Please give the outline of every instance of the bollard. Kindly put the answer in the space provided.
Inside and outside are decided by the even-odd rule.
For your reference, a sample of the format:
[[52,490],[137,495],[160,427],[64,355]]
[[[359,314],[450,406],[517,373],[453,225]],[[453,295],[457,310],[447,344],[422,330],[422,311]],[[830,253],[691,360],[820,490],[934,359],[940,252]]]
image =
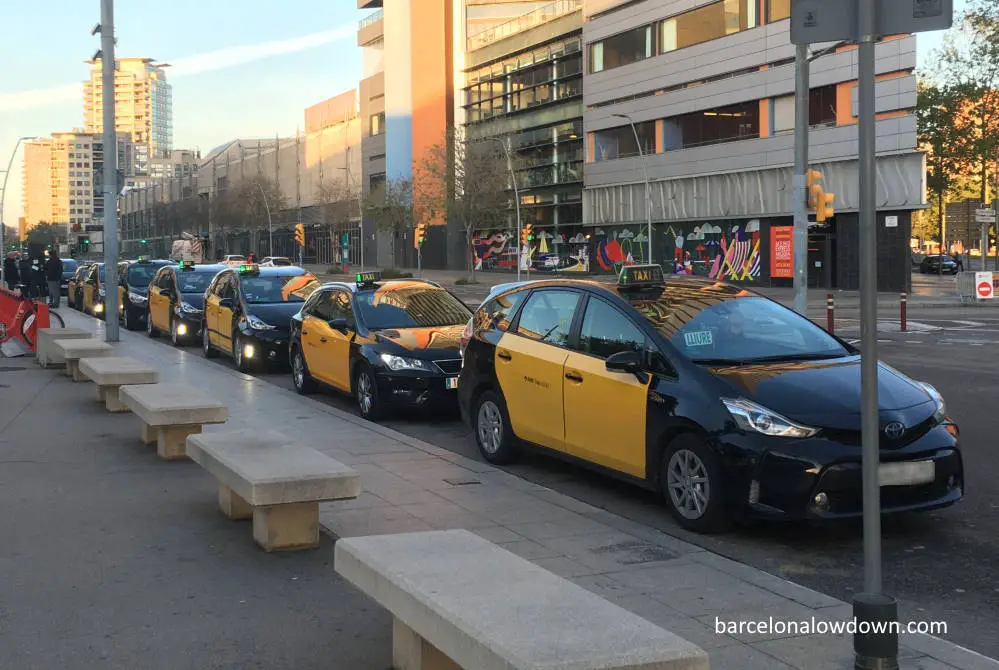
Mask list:
[[901,332],[907,332],[907,292],[903,291],[900,297],[900,328]]
[[834,320],[834,301],[833,294],[829,293],[827,296],[827,331],[831,334],[833,334],[835,329]]

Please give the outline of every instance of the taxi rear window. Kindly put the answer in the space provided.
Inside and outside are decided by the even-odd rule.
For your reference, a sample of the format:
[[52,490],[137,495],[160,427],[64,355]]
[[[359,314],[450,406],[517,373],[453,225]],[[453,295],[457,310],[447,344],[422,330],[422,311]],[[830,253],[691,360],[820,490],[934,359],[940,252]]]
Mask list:
[[472,313],[461,301],[447,291],[424,284],[404,287],[388,287],[372,291],[359,292],[356,296],[357,308],[368,327],[374,329],[393,329],[423,327],[436,327],[466,324]]

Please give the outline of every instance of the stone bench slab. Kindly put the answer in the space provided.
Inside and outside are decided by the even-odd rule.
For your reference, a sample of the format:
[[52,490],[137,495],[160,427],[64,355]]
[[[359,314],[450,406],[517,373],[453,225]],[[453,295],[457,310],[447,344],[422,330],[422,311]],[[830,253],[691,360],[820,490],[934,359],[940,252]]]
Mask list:
[[124,412],[129,410],[119,399],[119,387],[126,385],[153,384],[158,383],[159,375],[157,370],[138,360],[126,357],[105,357],[101,358],[81,358],[78,363],[81,374],[94,382],[97,388],[97,400],[105,403],[108,412]]
[[361,491],[357,473],[347,466],[307,446],[294,443],[278,432],[237,430],[210,434],[192,434],[187,439],[187,455],[219,480],[219,506],[224,515],[231,519],[253,518],[253,536],[257,543],[267,551],[313,548],[319,545],[319,529],[318,510],[320,501],[356,498]]
[[53,342],[57,339],[92,339],[92,334],[85,330],[73,328],[46,328],[37,330],[36,343],[36,360],[41,367],[58,366],[64,365],[65,361],[61,353],[54,351]]
[[142,420],[142,441],[147,444],[156,443],[158,456],[166,460],[186,459],[186,439],[189,435],[200,433],[204,424],[224,423],[229,417],[228,407],[195,387],[183,384],[123,385],[117,390],[121,403]]
[[576,670],[602,669],[665,670],[708,670],[708,655],[695,645],[578,586],[467,531],[452,530],[339,539],[335,545],[335,570],[394,615],[393,667],[479,670],[565,668]]
[[57,355],[61,355],[65,362],[66,366],[64,374],[76,381],[83,381],[84,379],[79,370],[78,363],[80,358],[96,358],[113,356],[114,349],[110,344],[91,338],[89,339],[55,339],[52,343],[52,349]]

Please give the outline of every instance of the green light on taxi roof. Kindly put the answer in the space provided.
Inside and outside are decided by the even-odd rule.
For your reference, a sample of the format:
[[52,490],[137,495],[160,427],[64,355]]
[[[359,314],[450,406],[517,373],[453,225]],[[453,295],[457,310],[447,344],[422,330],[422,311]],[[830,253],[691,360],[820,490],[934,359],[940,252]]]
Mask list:
[[255,264],[243,264],[239,266],[239,271],[241,274],[254,273],[258,271],[258,266]]
[[149,261],[149,257],[147,256],[140,256],[136,259],[138,263],[148,263]]
[[373,272],[356,273],[356,284],[362,284],[371,283],[377,281],[381,278],[380,272],[372,271]]

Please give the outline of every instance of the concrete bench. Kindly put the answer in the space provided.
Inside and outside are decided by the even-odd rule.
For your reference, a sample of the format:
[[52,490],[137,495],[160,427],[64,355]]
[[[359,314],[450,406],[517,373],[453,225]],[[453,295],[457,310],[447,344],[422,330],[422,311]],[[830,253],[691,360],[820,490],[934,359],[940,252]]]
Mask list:
[[124,385],[156,384],[160,375],[155,369],[137,360],[126,357],[106,357],[104,358],[82,358],[78,362],[80,373],[95,383],[97,391],[97,400],[104,403],[108,412],[125,412],[129,409],[119,400],[119,388]]
[[408,670],[469,670],[567,668],[575,669],[708,670],[708,655],[697,646],[625,610],[576,585],[463,529],[339,539],[334,548],[335,570],[393,614],[393,667]]
[[146,444],[156,443],[159,457],[166,460],[177,460],[186,459],[186,438],[190,435],[200,433],[204,424],[224,423],[229,417],[228,407],[196,388],[183,384],[147,384],[120,386],[118,393],[121,403],[137,415],[142,421],[141,439]]
[[85,380],[79,370],[79,359],[84,358],[112,357],[114,351],[112,346],[96,339],[55,339],[52,343],[52,351],[63,358],[66,366],[64,372],[65,376],[73,378],[74,383]]
[[319,545],[319,502],[356,498],[361,490],[357,473],[347,466],[309,447],[289,441],[286,437],[276,432],[239,430],[189,436],[187,440],[187,452],[190,458],[216,477],[219,483],[219,506],[224,515],[231,519],[253,518],[253,538],[266,551],[313,548]]
[[73,328],[47,328],[37,330],[36,343],[36,360],[41,367],[60,366],[66,364],[61,354],[54,351],[53,342],[58,339],[90,339],[93,334],[84,330]]

